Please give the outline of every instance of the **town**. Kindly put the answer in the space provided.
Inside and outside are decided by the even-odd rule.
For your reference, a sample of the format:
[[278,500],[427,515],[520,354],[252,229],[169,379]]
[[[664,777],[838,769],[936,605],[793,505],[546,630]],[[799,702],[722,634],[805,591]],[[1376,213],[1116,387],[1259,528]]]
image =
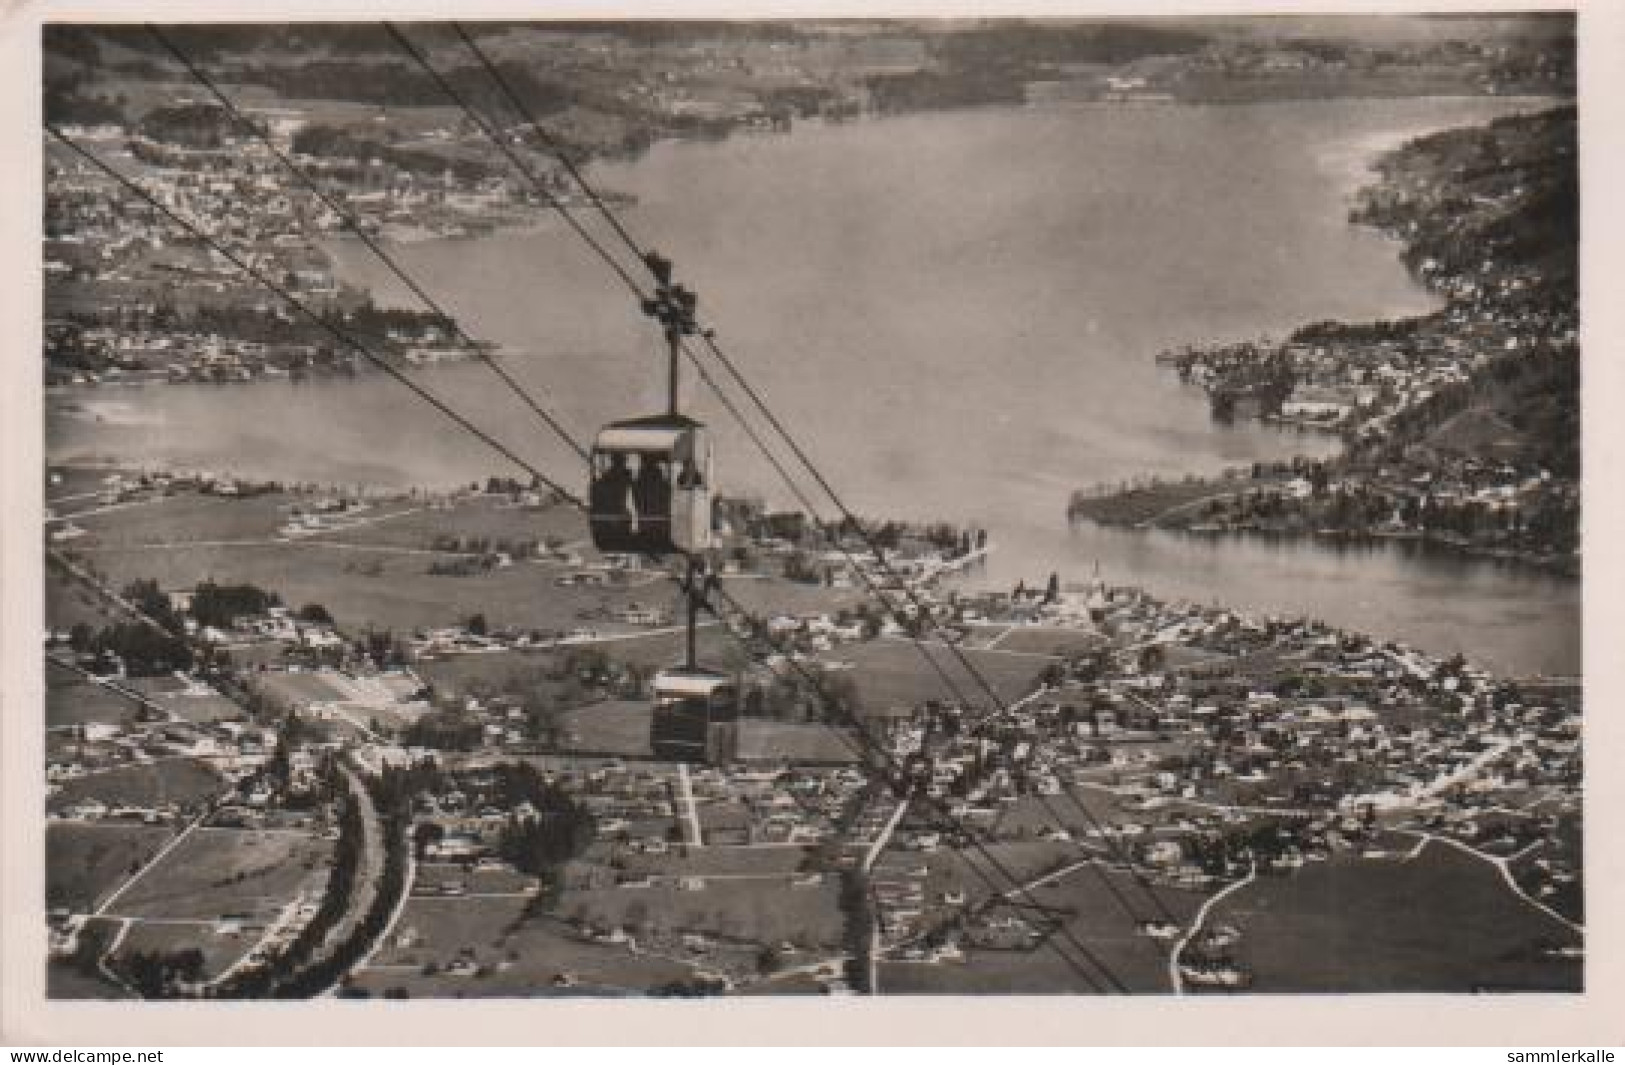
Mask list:
[[[61,467],[52,471],[52,548],[47,761],[53,982],[64,994],[217,997],[327,993],[355,996],[1004,990],[1088,984],[1061,968],[1082,934],[1137,991],[1296,986],[1267,929],[1212,901],[1239,886],[1280,893],[1306,877],[1427,879],[1431,898],[1475,891],[1517,917],[1481,956],[1442,959],[1432,988],[1496,979],[1560,988],[1579,977],[1580,704],[1575,682],[1496,679],[1471,666],[1298,619],[1255,618],[1108,585],[1041,582],[1002,593],[960,589],[955,575],[993,547],[979,530],[875,524],[910,597],[892,616],[863,601],[860,581],[898,578],[800,516],[730,500],[724,583],[741,605],[701,631],[747,692],[734,749],[712,766],[655,761],[646,696],[652,671],[677,653],[668,574],[590,548],[577,515],[504,478],[450,493],[355,496],[226,478]],[[962,653],[997,690],[983,693],[961,666],[934,676],[918,656]],[[239,580],[210,578],[228,556]]]
[[[909,994],[1565,991],[1585,986],[1582,682],[1574,676],[1492,674],[1482,663],[1304,617],[1152,593],[1140,580],[1017,556],[1018,580],[992,568],[1020,535],[972,481],[939,509],[893,499],[854,513],[702,325],[671,261],[623,233],[657,284],[624,310],[660,320],[670,352],[666,415],[610,423],[590,450],[548,422],[590,467],[587,502],[475,425],[434,363],[505,355],[427,297],[405,309],[344,278],[348,252],[517,234],[574,208],[612,224],[632,195],[586,184],[579,167],[627,165],[661,141],[846,133],[886,115],[970,107],[1131,109],[1434,94],[1551,97],[1559,106],[1421,138],[1384,157],[1349,220],[1384,232],[1440,309],[1405,321],[1307,323],[1283,340],[1226,338],[1161,354],[1222,422],[1250,419],[1337,438],[1337,455],[1253,462],[1214,476],[1103,485],[1071,496],[1070,522],[1228,533],[1410,539],[1573,575],[1580,565],[1576,124],[1572,22],[1534,20],[1528,34],[1374,44],[1248,33],[1193,18],[1175,23],[592,23],[377,26],[52,27],[45,37],[44,372],[49,446],[43,472],[45,884],[52,998],[209,1000]],[[127,407],[195,402],[330,397],[379,368],[505,457],[392,465],[410,415],[379,407],[347,444],[314,446],[323,481],[268,474],[300,428],[276,425],[238,452],[176,446],[186,420],[153,413],[150,433],[57,440]],[[791,504],[712,477],[705,427],[681,409],[680,358],[690,340],[757,405],[749,420],[708,383],[775,467],[751,420],[765,421],[822,492]],[[588,336],[532,361],[550,385],[622,341]],[[699,702],[703,738],[678,755],[669,728]],[[617,405],[646,383],[604,374]],[[894,485],[929,457],[898,450]],[[996,428],[966,407],[965,438]],[[670,695],[673,672],[705,693]]]
[[1072,519],[1167,526],[1198,532],[1257,531],[1331,536],[1408,538],[1577,573],[1579,563],[1578,328],[1575,245],[1562,236],[1575,205],[1573,110],[1500,120],[1481,130],[1450,131],[1413,143],[1381,163],[1382,180],[1362,192],[1353,216],[1404,239],[1404,259],[1419,279],[1446,302],[1442,310],[1414,319],[1358,325],[1329,322],[1304,326],[1285,342],[1243,342],[1165,352],[1183,380],[1207,390],[1217,419],[1253,418],[1338,435],[1346,450],[1333,460],[1257,465],[1219,480],[1102,487],[1073,495]]

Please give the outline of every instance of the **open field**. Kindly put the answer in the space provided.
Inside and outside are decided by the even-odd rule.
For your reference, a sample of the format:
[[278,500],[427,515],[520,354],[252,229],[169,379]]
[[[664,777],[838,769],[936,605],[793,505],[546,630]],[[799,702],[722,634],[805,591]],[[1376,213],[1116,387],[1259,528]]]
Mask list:
[[350,692],[322,673],[268,671],[253,677],[254,684],[265,692],[266,696],[282,705],[295,706],[316,702],[342,701],[349,698]]
[[[1153,811],[1131,809],[1109,791],[1092,787],[1070,787],[1059,795],[1043,797],[1028,796],[1002,806],[1000,814],[991,827],[995,834],[1026,832],[1034,836],[1044,829],[1058,826],[1070,832],[1076,841],[1085,841],[1085,833],[1097,826],[1130,823],[1150,824],[1176,820],[1183,815],[1179,808],[1165,805]],[[1104,841],[1089,841],[1105,847]]]
[[781,878],[761,880],[707,880],[703,889],[694,891],[663,885],[641,888],[620,887],[566,892],[557,911],[598,925],[636,927],[646,922],[664,926],[668,931],[705,933],[771,945],[790,939],[805,946],[839,946],[844,922],[837,905],[839,886],[833,879],[814,887],[791,890]]
[[[680,631],[645,631],[634,638],[610,640],[582,645],[600,650],[614,660],[656,669],[674,666],[682,662],[685,654],[686,634]],[[708,625],[697,632],[696,654],[703,665],[726,671],[749,660],[736,640],[718,625]],[[651,588],[644,591],[669,596],[669,600],[647,593],[642,602],[669,602],[676,606],[675,594],[668,588]],[[701,624],[707,624],[702,615]]]
[[552,651],[519,652],[505,651],[493,653],[451,656],[414,664],[413,669],[424,682],[433,686],[438,694],[453,698],[461,698],[475,688],[487,688],[500,691],[512,683],[522,683],[528,688],[547,691],[551,683],[543,676],[552,669],[556,657]]
[[200,829],[181,843],[120,897],[115,908],[121,916],[211,920],[230,914],[249,914],[261,920],[269,920],[297,893],[304,890],[313,896],[325,877],[330,843],[294,832],[261,832],[231,829]]
[[195,541],[239,540],[272,537],[286,518],[286,507],[298,498],[278,493],[242,498],[212,496],[189,492],[172,496],[144,498],[75,515],[74,522],[90,534],[74,542],[75,549],[127,547]]
[[[1043,841],[986,844],[981,848],[942,850],[930,855],[893,849],[884,852],[874,867],[872,880],[923,883],[925,901],[934,906],[944,894],[960,893],[972,904],[1001,893],[1076,861],[1082,857],[1077,847],[1068,843]],[[924,878],[910,875],[922,867],[928,871]]]
[[94,493],[98,494],[105,489],[107,477],[115,475],[114,469],[98,466],[54,465],[50,467],[44,490],[44,497],[47,505],[68,499]]
[[53,729],[64,728],[90,723],[124,724],[135,720],[140,706],[133,700],[64,667],[48,662],[46,666],[46,727]]
[[868,594],[864,588],[840,589],[786,580],[779,577],[740,577],[723,579],[723,585],[728,597],[745,610],[760,614],[784,613],[798,615],[813,613],[834,613],[840,609],[868,601]]
[[560,746],[565,750],[639,757],[651,757],[650,736],[651,706],[646,702],[606,701],[571,710],[562,715],[563,731]]
[[[524,997],[646,991],[693,975],[691,967],[661,958],[635,955],[625,946],[588,943],[556,921],[545,918],[532,919],[515,928],[526,902],[522,899],[413,899],[409,902],[386,945],[369,967],[357,974],[353,985],[376,995],[398,987],[413,997]],[[443,972],[445,966],[460,956],[472,958],[479,974],[456,975]],[[555,989],[554,978],[567,973],[575,986]],[[424,966],[433,964],[435,971],[425,976]]]
[[863,747],[857,739],[826,725],[815,723],[784,722],[752,718],[739,721],[738,750],[740,760],[750,761],[799,764],[812,763],[854,763],[860,760]]
[[83,623],[95,629],[123,619],[124,615],[110,604],[106,599],[79,581],[71,578],[53,566],[47,565],[45,572],[45,618],[48,628],[57,631],[70,630],[74,625]]
[[260,936],[259,930],[245,930],[234,933],[218,932],[211,923],[173,923],[136,920],[132,923],[115,957],[115,962],[136,952],[158,952],[166,954],[191,949],[198,949],[204,957],[203,973],[206,979],[218,975],[254,947]]
[[389,515],[381,520],[319,535],[323,539],[363,545],[429,549],[439,536],[489,540],[494,551],[498,540],[517,542],[557,537],[569,544],[587,540],[587,522],[582,512],[563,506],[535,509],[513,505],[504,497],[481,496],[458,501],[449,507],[433,508],[402,500],[377,507],[376,512],[357,515],[364,519]]
[[1416,859],[1343,860],[1307,866],[1292,876],[1263,878],[1221,901],[1209,919],[1234,925],[1244,933],[1235,953],[1255,974],[1254,990],[1339,992],[1396,991],[1464,992],[1475,989],[1580,990],[1583,970],[1579,962],[1539,960],[1533,956],[1537,945],[1575,944],[1579,937],[1512,894],[1492,865],[1447,846],[1430,843]]
[[190,588],[205,580],[250,583],[276,593],[291,607],[317,602],[326,607],[340,626],[349,629],[371,628],[400,632],[443,627],[480,612],[492,627],[567,631],[584,624],[607,631],[617,627],[591,620],[604,608],[615,609],[635,601],[648,603],[671,591],[668,584],[605,589],[555,585],[556,568],[527,562],[467,577],[428,574],[434,555],[315,542],[268,542],[236,545],[171,548],[117,548],[85,552],[116,588],[139,578],[153,578],[164,588]]
[[652,874],[672,877],[715,875],[782,875],[788,877],[796,873],[809,854],[808,848],[787,846],[763,847],[731,847],[707,846],[695,848],[677,848],[665,855],[652,855],[629,852],[620,856],[624,869],[633,875]]
[[47,798],[47,810],[53,812],[85,799],[96,799],[111,806],[126,805],[150,807],[173,802],[184,807],[215,796],[224,790],[224,783],[214,770],[198,760],[184,757],[175,757],[144,764],[126,766],[94,773],[64,782],[60,791]]
[[[1091,867],[1074,871],[1061,880],[1033,890],[1032,899],[1062,916],[1065,931],[1030,949],[968,949],[966,962],[941,964],[889,963],[881,966],[880,987],[884,993],[1035,994],[1082,993],[1118,993],[1113,981],[1131,993],[1156,993],[1170,990],[1166,964],[1170,944],[1136,932],[1137,921],[1160,916],[1161,912],[1124,871],[1100,870],[1110,886]],[[1203,898],[1193,893],[1158,888],[1163,905],[1182,923],[1190,920]],[[1113,889],[1135,908],[1127,913]],[[1003,906],[996,913],[1025,913]]]
[[418,968],[431,963],[443,967],[465,952],[471,952],[478,963],[494,965],[508,954],[504,944],[516,924],[522,920],[529,899],[524,897],[492,898],[423,897],[414,895],[407,904],[372,963],[386,967],[407,966]]
[[[953,692],[912,643],[902,638],[884,638],[840,648],[833,656],[854,663],[856,668],[847,674],[855,681],[865,713],[879,713],[894,705],[913,706],[932,699],[941,700],[954,698]],[[1044,657],[965,649],[962,653],[998,692],[1002,701],[1009,702],[1029,691],[1046,662]],[[989,702],[983,689],[946,648],[929,642],[924,645],[964,698],[984,706]]]
[[1096,633],[1069,628],[1037,626],[1021,626],[1014,628],[993,643],[992,648],[1001,651],[1058,656],[1080,653],[1099,647],[1106,641]]
[[426,862],[418,864],[413,888],[425,894],[435,894],[447,885],[455,885],[468,894],[518,894],[532,891],[535,885],[532,878],[511,868],[466,868],[461,864]]
[[241,720],[247,716],[241,706],[217,691],[202,685],[188,685],[173,677],[135,678],[123,683],[144,696],[168,713],[185,721],[198,724],[224,720]]
[[90,912],[175,835],[170,828],[125,824],[84,824],[56,822],[47,825],[45,867],[47,908],[65,907],[73,912]]
[[[660,630],[631,630],[616,638],[568,645],[557,650],[507,651],[447,656],[416,664],[414,670],[444,693],[463,693],[476,686],[500,689],[514,679],[533,685],[539,675],[547,672],[572,649],[599,651],[617,661],[654,670],[679,664],[684,654],[684,633]],[[738,659],[737,644],[717,627],[700,629],[697,642],[698,655],[702,662],[717,668]],[[596,630],[609,634],[599,623],[587,623]],[[626,626],[612,627],[627,631]]]

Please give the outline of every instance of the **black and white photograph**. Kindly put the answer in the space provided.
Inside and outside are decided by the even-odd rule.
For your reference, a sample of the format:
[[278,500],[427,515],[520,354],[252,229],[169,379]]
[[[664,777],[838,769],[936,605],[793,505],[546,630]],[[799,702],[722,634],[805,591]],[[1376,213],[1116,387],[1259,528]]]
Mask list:
[[48,1001],[165,1002],[583,999],[1496,995],[1580,1001],[1588,990],[1581,516],[1581,25],[1572,9],[909,17],[480,17],[436,16],[300,22],[47,18],[39,31],[40,357],[18,348],[8,369],[39,378],[39,526],[7,525],[38,545],[37,698],[5,709],[37,723],[39,933]]

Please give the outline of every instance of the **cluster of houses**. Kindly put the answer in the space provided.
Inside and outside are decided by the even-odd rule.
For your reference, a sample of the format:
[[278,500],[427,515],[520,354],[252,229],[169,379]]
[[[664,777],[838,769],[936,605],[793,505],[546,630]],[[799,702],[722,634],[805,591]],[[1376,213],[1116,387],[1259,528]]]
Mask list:
[[[1137,590],[1097,588],[1063,594],[1110,643],[1077,658],[1040,693],[997,714],[932,703],[888,722],[887,749],[962,832],[983,839],[1033,839],[1033,825],[1008,826],[1008,811],[1079,786],[1102,790],[1116,800],[1116,815],[1087,825],[1048,824],[1037,837],[1073,840],[1105,853],[1127,847],[1137,865],[1169,882],[1198,888],[1244,867],[1203,865],[1193,841],[1262,816],[1294,823],[1294,842],[1269,860],[1291,865],[1341,842],[1363,840],[1367,821],[1446,824],[1466,838],[1512,831],[1483,828],[1485,817],[1514,824],[1517,847],[1551,836],[1558,826],[1549,804],[1576,812],[1580,774],[1580,719],[1576,691],[1551,691],[1537,700],[1459,660],[1448,661],[1293,619],[1248,619],[1217,608],[1159,602]],[[904,846],[928,852],[945,843],[939,825],[904,836]]]

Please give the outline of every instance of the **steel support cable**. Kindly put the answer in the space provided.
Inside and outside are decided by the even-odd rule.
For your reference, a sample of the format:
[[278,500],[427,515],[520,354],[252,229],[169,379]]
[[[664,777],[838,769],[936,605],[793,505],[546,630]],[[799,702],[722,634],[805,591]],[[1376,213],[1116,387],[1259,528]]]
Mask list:
[[[713,331],[705,330],[699,332],[710,350],[868,546],[887,576],[896,580],[920,616],[930,618],[930,611],[908,584],[900,580],[879,545],[787,429],[716,342]],[[432,66],[395,26],[384,23],[394,37],[435,80],[442,89],[570,223],[573,228],[611,267],[642,301],[643,290],[581,225],[485,120]],[[650,266],[649,256],[526,106],[484,52],[457,23],[453,27],[516,112],[549,147],[627,247],[645,265]],[[810,506],[799,487],[710,374],[686,341],[679,341],[685,354],[707,384],[770,462],[815,521],[819,521],[816,507]],[[1008,712],[1008,707],[978,668],[954,645],[946,644],[950,653],[989,696],[995,708],[983,720]],[[970,705],[951,678],[917,638],[913,642],[960,702]],[[854,566],[887,613],[906,628],[906,620],[858,566]],[[1168,922],[1177,923],[1171,912],[1128,861],[1133,876]],[[1106,827],[1082,804],[1077,805],[1115,856],[1122,860]],[[1045,800],[1044,804],[1060,826],[1060,817]],[[836,545],[849,560],[855,561],[835,538]]]
[[[453,22],[451,27],[497,87],[518,117],[540,138],[634,256],[646,264],[648,254],[571,159],[563,146],[538,120],[494,62],[458,22]],[[712,354],[723,365],[850,523],[859,530],[890,577],[895,577],[882,552],[815,465],[717,344],[709,330],[701,334]],[[818,517],[817,508],[812,506],[778,461],[773,460],[765,445],[703,367],[701,361],[684,342],[684,352],[712,390],[770,460],[777,472],[827,534],[829,529]],[[957,649],[951,648],[967,671],[974,675],[1000,708],[1004,709],[996,693]],[[876,589],[876,597],[899,624],[904,619]],[[903,585],[916,610],[925,611],[920,599]],[[471,110],[462,99],[448,92],[466,111]],[[956,688],[955,697],[968,705]],[[855,561],[850,554],[844,551],[849,561]]]
[[[581,509],[586,507],[579,499],[430,393],[403,375],[359,341],[311,310],[299,299],[245,262],[233,252],[193,223],[172,211],[144,188],[115,170],[51,125],[46,125],[47,130],[66,146],[180,226],[218,252],[260,285],[273,293],[345,345],[354,349],[478,439],[547,486],[562,499]],[[975,840],[973,844],[986,860],[1024,894],[1019,879]],[[1109,982],[1121,991],[1124,987],[1103,965],[1089,955],[1093,964],[1107,974]],[[817,690],[817,681],[797,664],[793,663],[798,672]],[[895,773],[900,769],[885,751],[870,747],[891,765]],[[996,892],[998,887],[973,865],[978,875]],[[1076,948],[1087,955],[1087,949],[1066,933]],[[1098,984],[1079,971],[1094,988],[1098,989]],[[636,291],[636,284],[623,274],[623,278]],[[714,381],[708,381],[713,390],[718,389]],[[764,446],[757,437],[758,447]],[[1043,908],[1034,902],[1035,908]]]
[[525,106],[508,80],[460,23],[453,21],[451,27],[497,86],[515,112],[526,122],[563,166],[577,185],[589,199],[600,214],[627,246],[642,259],[643,250],[618,217],[588,182],[561,142],[539,123],[529,109]]
[[239,270],[347,347],[359,353],[448,418],[519,468],[530,474],[560,498],[577,506],[584,506],[581,500],[495,438],[400,371],[357,339],[315,311],[288,290],[245,261],[242,257],[190,220],[177,213],[134,180],[123,174],[80,145],[53,124],[45,123],[43,128],[61,143],[233,264]]
[[[961,834],[960,827],[944,804],[929,795],[909,795],[906,769],[854,719],[851,734],[831,725],[830,733],[860,761],[871,760],[883,763],[893,784],[892,789],[902,800],[919,799],[937,815],[934,824],[952,834]],[[1032,909],[1048,915],[1051,911],[1032,896],[1028,887],[978,840],[968,832],[963,833],[969,845],[1012,886],[1008,889],[1001,889],[987,872],[968,859],[960,859],[992,893],[984,905],[995,905],[1002,899],[1007,901],[1014,895],[1025,895]],[[1061,921],[1056,931],[1104,975],[1107,983],[1115,990],[1126,991],[1126,987]],[[803,680],[827,713],[833,708],[819,677],[812,674],[795,659],[787,656],[785,661]],[[705,607],[719,619],[728,635],[736,641],[747,655],[776,672],[765,660],[758,659],[747,636],[743,636],[728,623],[728,617],[707,602]],[[1067,966],[1095,991],[1102,990],[1100,984],[1058,946],[1052,936],[1045,940]],[[709,585],[736,616],[749,618],[752,614],[716,581]],[[692,563],[695,556],[685,555]]]
[[[919,799],[937,815],[934,823],[956,835],[963,831],[939,799],[926,795],[909,794],[905,769],[862,725],[853,722],[851,734],[836,728],[830,730],[859,760],[879,759],[895,781],[893,789],[904,800]],[[1001,899],[1008,900],[1012,894],[1025,896],[1033,909],[1048,913],[1048,908],[1036,900],[1022,880],[970,833],[963,835],[985,862],[1009,882],[1011,888],[1002,890],[987,872],[970,860],[961,860],[993,893],[985,903],[995,905]],[[1127,986],[1060,921],[1056,932],[1105,977],[1106,984],[1116,991],[1127,992]],[[1068,967],[1096,992],[1102,990],[1099,979],[1084,970],[1080,962],[1062,951],[1053,935],[1045,940]],[[793,658],[786,656],[786,662],[803,680],[828,711],[830,705],[819,679]],[[737,614],[748,617],[750,612],[718,585],[716,594]],[[755,657],[746,637],[740,635],[724,620],[724,627],[750,656]]]
[[[488,119],[448,82],[398,27],[385,21],[384,26],[403,50],[434,80],[444,95],[451,99],[482,134],[495,145],[571,227],[642,302],[646,296],[642,287],[549,189],[531,167],[522,160]],[[518,114],[549,147],[629,249],[644,265],[649,266],[648,256],[559,145],[529,111],[500,72],[462,27],[454,23],[455,30]],[[689,345],[682,342],[682,351],[707,385],[728,410],[815,521],[824,528],[817,509],[726,393],[724,392]],[[889,614],[902,624],[903,618],[836,538],[832,539]],[[938,661],[921,647],[921,651],[957,701],[969,703]]]
[[279,164],[303,184],[362,242],[425,307],[447,323],[461,342],[517,396],[556,435],[582,459],[587,459],[588,453],[558,421],[486,351],[484,346],[465,331],[456,317],[447,312],[359,223],[357,219],[277,146],[258,124],[245,115],[205,72],[167,35],[158,26],[148,23],[145,28],[195,80],[213,96],[228,113],[269,151]]
[[491,127],[486,120],[445,77],[395,24],[387,21],[381,24],[402,49],[430,76],[442,93],[455,103],[482,134],[498,148],[543,197],[546,203],[558,213],[581,240],[599,256],[641,302],[646,297],[643,287],[626,268],[568,209],[552,192],[541,178],[497,130]]

